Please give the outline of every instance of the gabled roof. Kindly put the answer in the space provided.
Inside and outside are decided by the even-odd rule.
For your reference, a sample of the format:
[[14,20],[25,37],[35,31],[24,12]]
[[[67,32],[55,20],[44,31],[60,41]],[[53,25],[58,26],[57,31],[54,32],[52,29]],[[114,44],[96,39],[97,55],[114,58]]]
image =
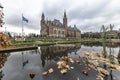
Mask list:
[[59,20],[55,19],[53,21],[49,20],[46,21],[46,23],[49,27],[49,25],[53,25],[57,27],[63,26],[63,25]]
[[80,33],[80,31],[76,26],[72,27],[70,25],[67,29],[71,31],[79,31]]
[[62,24],[59,20],[55,19],[54,20],[53,22],[52,20],[53,25],[60,26],[62,26]]

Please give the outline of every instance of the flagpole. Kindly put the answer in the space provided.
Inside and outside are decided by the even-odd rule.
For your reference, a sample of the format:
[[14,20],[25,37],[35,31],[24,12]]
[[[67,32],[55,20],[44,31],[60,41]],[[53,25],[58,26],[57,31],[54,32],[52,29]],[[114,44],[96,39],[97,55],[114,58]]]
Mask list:
[[22,69],[24,69],[23,64],[24,59],[23,56],[24,52],[22,52]]
[[23,30],[24,32],[23,25],[23,12],[22,15],[22,39],[23,37]]

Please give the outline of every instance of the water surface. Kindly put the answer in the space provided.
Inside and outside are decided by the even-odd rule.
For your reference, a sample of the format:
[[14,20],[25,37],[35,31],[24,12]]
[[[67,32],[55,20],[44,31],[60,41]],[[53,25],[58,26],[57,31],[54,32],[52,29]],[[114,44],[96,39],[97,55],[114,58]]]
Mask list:
[[[82,70],[87,68],[82,61],[83,60],[76,55],[83,51],[94,51],[100,53],[98,54],[102,54],[103,49],[102,46],[97,46],[95,45],[89,46],[78,44],[74,44],[77,46],[69,46],[65,47],[61,46],[43,46],[39,48],[41,49],[25,51],[15,52],[8,53],[6,54],[8,55],[4,54],[2,55],[6,55],[4,58],[3,63],[5,65],[1,66],[1,69],[0,69],[2,72],[0,74],[4,74],[3,75],[0,80],[77,80],[77,78],[80,78],[80,80],[96,80],[96,76],[97,72],[91,69],[90,71],[89,69],[89,75],[87,76],[82,73]],[[69,71],[68,72],[67,74],[63,75],[60,72],[57,68],[57,67],[56,63],[60,60],[62,56],[71,56],[74,60],[79,59],[81,62],[81,64],[73,63],[75,64],[69,64],[74,67],[74,69]],[[106,48],[107,52],[108,59],[110,54],[115,57],[113,60],[114,61],[117,63],[119,63],[118,59],[116,59],[116,58],[120,58],[120,48],[118,47],[114,47],[112,48],[108,47]],[[112,75],[114,79],[115,80],[120,80],[120,76],[119,78],[120,72],[116,71],[114,71],[113,70]],[[51,74],[46,75],[48,76],[43,76],[42,73],[43,72],[48,70],[49,68],[53,68],[54,70],[55,71]],[[32,74],[30,73],[35,74],[35,77],[33,78],[34,79],[30,78],[29,74]],[[106,76],[105,79],[106,80],[112,80],[110,76]]]

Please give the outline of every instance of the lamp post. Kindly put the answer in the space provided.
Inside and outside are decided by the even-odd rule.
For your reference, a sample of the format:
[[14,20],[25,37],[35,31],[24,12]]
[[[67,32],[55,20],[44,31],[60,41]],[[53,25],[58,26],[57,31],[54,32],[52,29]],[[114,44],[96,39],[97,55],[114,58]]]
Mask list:
[[119,28],[119,34],[118,32],[119,39],[119,43],[120,41],[120,30]]
[[119,48],[118,57],[118,61],[120,64],[120,28],[118,33],[119,41]]

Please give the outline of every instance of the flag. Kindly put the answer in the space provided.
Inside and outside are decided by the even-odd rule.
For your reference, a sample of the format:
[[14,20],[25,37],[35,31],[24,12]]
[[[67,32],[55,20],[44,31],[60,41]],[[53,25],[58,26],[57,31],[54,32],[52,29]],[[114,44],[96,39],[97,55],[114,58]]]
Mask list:
[[22,15],[22,20],[28,23],[28,19],[23,16]]
[[30,62],[27,60],[23,62],[23,67]]
[[3,7],[0,3],[0,8],[4,8]]

